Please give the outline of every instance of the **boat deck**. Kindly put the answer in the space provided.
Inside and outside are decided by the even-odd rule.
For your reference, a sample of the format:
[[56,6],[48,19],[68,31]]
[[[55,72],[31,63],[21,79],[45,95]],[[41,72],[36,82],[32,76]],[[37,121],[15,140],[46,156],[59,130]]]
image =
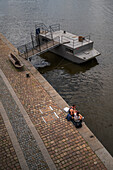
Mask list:
[[101,54],[96,50],[94,49],[90,49],[92,50],[87,50],[83,52],[75,54],[77,55],[74,55],[81,59],[88,60],[92,58],[94,58],[95,55],[95,57]]
[[[57,38],[55,37],[60,37],[60,41],[61,45],[63,42],[65,46],[75,49],[84,45],[86,45],[90,43],[92,43],[92,41],[88,39],[83,40],[83,42],[79,42],[78,39],[80,37],[71,33],[67,32],[63,33],[65,32],[62,30],[57,30],[59,31],[52,32],[53,39]],[[42,36],[47,37],[51,39],[51,37],[50,33],[45,33],[47,34],[41,34]],[[67,42],[66,44],[65,42]]]
[[19,55],[27,59],[32,56],[37,54],[38,55],[39,55],[45,52],[50,51],[67,59],[73,62],[80,64],[89,60],[96,57],[97,56],[101,54],[93,48],[93,42],[94,41],[90,40],[90,35],[86,36],[78,36],[76,35],[63,30],[60,30],[60,26],[59,24],[55,24],[48,27],[43,24],[44,23],[39,23],[39,24],[35,26],[36,32],[36,34],[35,35],[31,34],[31,39],[32,41],[26,44],[19,47],[18,46]]

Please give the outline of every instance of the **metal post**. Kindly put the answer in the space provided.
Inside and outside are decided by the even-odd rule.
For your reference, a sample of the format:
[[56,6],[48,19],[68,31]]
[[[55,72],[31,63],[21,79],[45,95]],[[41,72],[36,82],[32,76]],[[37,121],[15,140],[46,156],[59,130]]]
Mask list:
[[60,24],[58,24],[58,29],[60,32]]
[[[61,36],[61,43],[63,43],[63,36]],[[59,38],[60,38],[60,37],[59,36]]]
[[46,46],[48,49],[48,40],[46,40]]
[[33,46],[32,51],[33,55],[34,53],[34,47],[35,49],[34,45],[33,36],[31,32],[31,34],[32,46]]
[[40,52],[41,50],[41,46],[39,34],[38,33],[38,37],[39,47]]
[[90,34],[89,36],[89,42],[90,40]]
[[34,45],[33,36],[31,32],[31,37],[33,49],[34,49]]
[[39,50],[41,51],[40,39],[39,35],[36,35],[36,38],[37,46],[39,46]]
[[53,37],[51,25],[50,28],[51,38],[53,41]]
[[54,44],[54,39],[52,40],[53,42],[53,46]]
[[50,28],[51,38],[53,42],[53,46],[54,45],[54,41],[52,31],[51,25]]
[[26,44],[25,46],[25,58],[27,61],[28,57],[28,52]]

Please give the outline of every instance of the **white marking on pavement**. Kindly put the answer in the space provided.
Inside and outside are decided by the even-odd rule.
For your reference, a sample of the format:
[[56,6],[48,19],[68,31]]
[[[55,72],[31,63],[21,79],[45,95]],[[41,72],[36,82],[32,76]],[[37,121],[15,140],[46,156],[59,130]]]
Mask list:
[[59,118],[59,117],[56,113],[55,111],[54,113],[57,118]]
[[38,110],[43,114],[43,111],[42,113],[41,109]]
[[42,117],[43,121],[46,123],[45,119]]
[[54,109],[50,106],[49,106],[52,111]]

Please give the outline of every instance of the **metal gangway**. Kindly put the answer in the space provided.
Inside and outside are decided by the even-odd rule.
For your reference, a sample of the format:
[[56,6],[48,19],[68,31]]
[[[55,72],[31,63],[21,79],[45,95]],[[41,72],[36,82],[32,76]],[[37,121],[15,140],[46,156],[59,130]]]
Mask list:
[[[31,33],[31,41],[25,44],[18,47],[18,52],[19,56],[23,57],[23,58],[27,59],[33,56],[34,55],[39,55],[48,51],[51,49],[56,47],[60,45],[60,37],[58,36],[54,38],[53,37],[53,32],[57,30],[60,30],[60,24],[55,24],[48,27],[45,24],[41,23],[37,23],[35,26],[35,34]],[[40,35],[44,35],[44,41],[41,41],[40,39]],[[38,35],[37,33],[38,30]]]

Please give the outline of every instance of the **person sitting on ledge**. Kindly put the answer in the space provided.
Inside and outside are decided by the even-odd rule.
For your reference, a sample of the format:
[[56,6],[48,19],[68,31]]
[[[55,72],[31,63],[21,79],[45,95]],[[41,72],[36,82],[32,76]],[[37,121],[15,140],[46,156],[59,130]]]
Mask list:
[[69,110],[69,112],[67,116],[66,115],[66,119],[69,121],[73,121],[71,122],[75,125],[74,117],[74,113],[75,115],[77,111],[76,108],[76,106],[74,105],[72,105]]
[[74,114],[77,112],[76,107],[75,105],[72,105],[69,110],[69,113],[70,111],[72,115],[73,113],[74,111]]
[[76,114],[74,114],[74,119],[76,128],[78,128],[82,127],[82,122],[84,118],[79,112],[78,110]]
[[82,121],[84,118],[79,112],[78,110],[76,114],[74,114],[74,118],[75,122],[79,120],[82,124]]
[[67,120],[70,121],[74,120],[74,113],[71,109],[71,112],[69,108],[69,112],[67,116],[66,117]]

